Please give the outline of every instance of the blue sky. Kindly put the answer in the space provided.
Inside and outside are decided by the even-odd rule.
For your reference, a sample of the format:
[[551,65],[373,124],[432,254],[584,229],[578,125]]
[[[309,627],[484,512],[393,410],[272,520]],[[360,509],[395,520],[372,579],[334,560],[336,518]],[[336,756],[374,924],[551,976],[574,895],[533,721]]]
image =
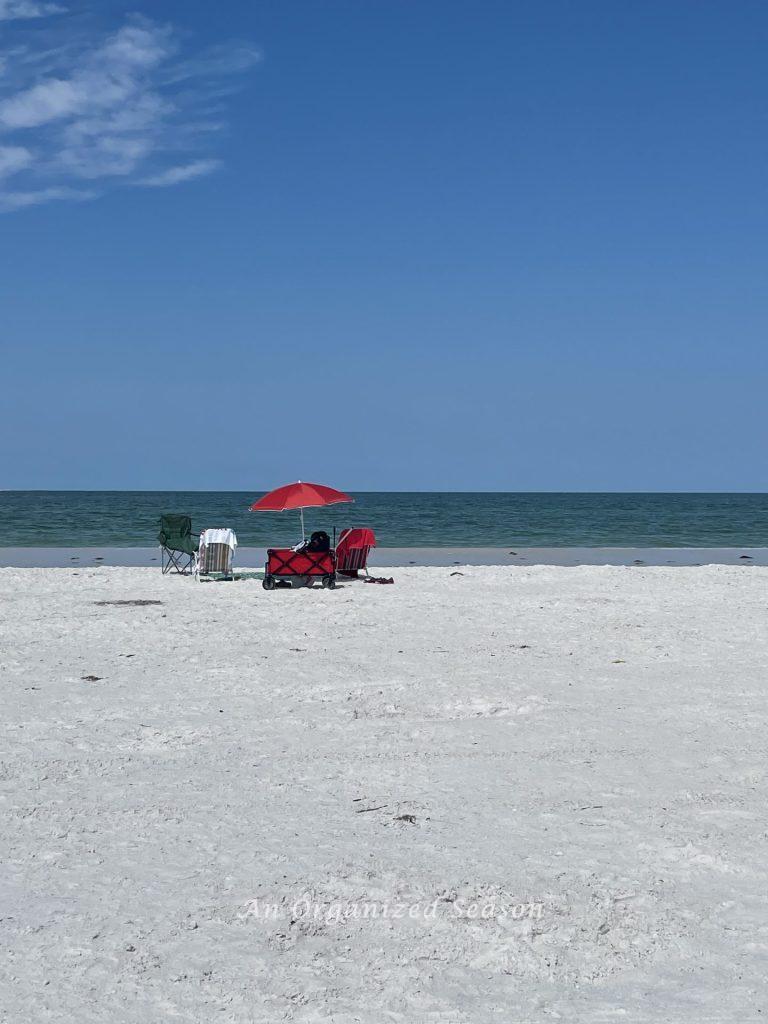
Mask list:
[[768,6],[763,2],[557,2],[418,0],[230,0],[226,3],[0,0],[0,488],[181,488],[258,490],[300,477],[356,489],[640,490],[766,490],[768,178]]

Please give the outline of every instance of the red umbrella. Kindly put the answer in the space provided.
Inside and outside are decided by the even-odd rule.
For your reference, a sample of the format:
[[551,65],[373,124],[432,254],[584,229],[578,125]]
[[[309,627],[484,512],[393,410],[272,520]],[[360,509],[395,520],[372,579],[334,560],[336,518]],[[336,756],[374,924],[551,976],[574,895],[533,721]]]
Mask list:
[[269,511],[276,512],[299,508],[301,515],[302,540],[304,536],[304,524],[303,509],[307,507],[320,507],[343,502],[351,502],[355,500],[341,491],[322,485],[298,481],[278,488],[270,492],[250,506],[250,511]]

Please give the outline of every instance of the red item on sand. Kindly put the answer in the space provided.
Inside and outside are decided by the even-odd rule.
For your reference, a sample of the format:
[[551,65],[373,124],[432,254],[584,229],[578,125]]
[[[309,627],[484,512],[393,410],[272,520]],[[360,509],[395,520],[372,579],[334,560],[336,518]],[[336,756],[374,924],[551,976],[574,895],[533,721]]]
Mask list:
[[370,528],[353,528],[343,530],[336,547],[337,571],[342,575],[352,578],[357,578],[359,572],[367,570],[367,560],[371,550],[376,544],[375,534]]

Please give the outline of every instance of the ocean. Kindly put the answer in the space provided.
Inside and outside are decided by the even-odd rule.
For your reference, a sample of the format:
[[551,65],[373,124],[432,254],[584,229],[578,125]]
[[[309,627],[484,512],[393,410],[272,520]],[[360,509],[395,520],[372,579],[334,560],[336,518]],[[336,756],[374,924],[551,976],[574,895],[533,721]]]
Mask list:
[[[707,493],[356,492],[354,504],[305,511],[307,532],[324,528],[329,534],[345,526],[369,526],[375,530],[379,547],[574,547],[705,547],[768,546],[768,493]],[[53,491],[0,491],[0,517],[3,547],[149,547],[155,543],[161,512],[190,514],[195,532],[207,527],[233,527],[241,545],[260,546],[293,542],[299,537],[299,513],[249,513],[248,506],[264,492]]]

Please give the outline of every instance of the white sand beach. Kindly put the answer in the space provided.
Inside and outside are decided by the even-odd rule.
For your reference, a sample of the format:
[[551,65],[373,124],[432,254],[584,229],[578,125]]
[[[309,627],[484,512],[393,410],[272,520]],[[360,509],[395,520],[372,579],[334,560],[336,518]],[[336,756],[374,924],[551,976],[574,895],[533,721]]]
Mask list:
[[4,1022],[150,1023],[165,1021],[487,1024],[492,1021],[757,1021],[768,1012],[768,835],[766,828],[768,721],[768,570],[756,566],[650,567],[420,567],[395,569],[395,586],[347,584],[334,591],[263,591],[257,580],[199,584],[147,568],[0,569],[0,665],[3,699],[1,932],[5,950],[0,1015]]

